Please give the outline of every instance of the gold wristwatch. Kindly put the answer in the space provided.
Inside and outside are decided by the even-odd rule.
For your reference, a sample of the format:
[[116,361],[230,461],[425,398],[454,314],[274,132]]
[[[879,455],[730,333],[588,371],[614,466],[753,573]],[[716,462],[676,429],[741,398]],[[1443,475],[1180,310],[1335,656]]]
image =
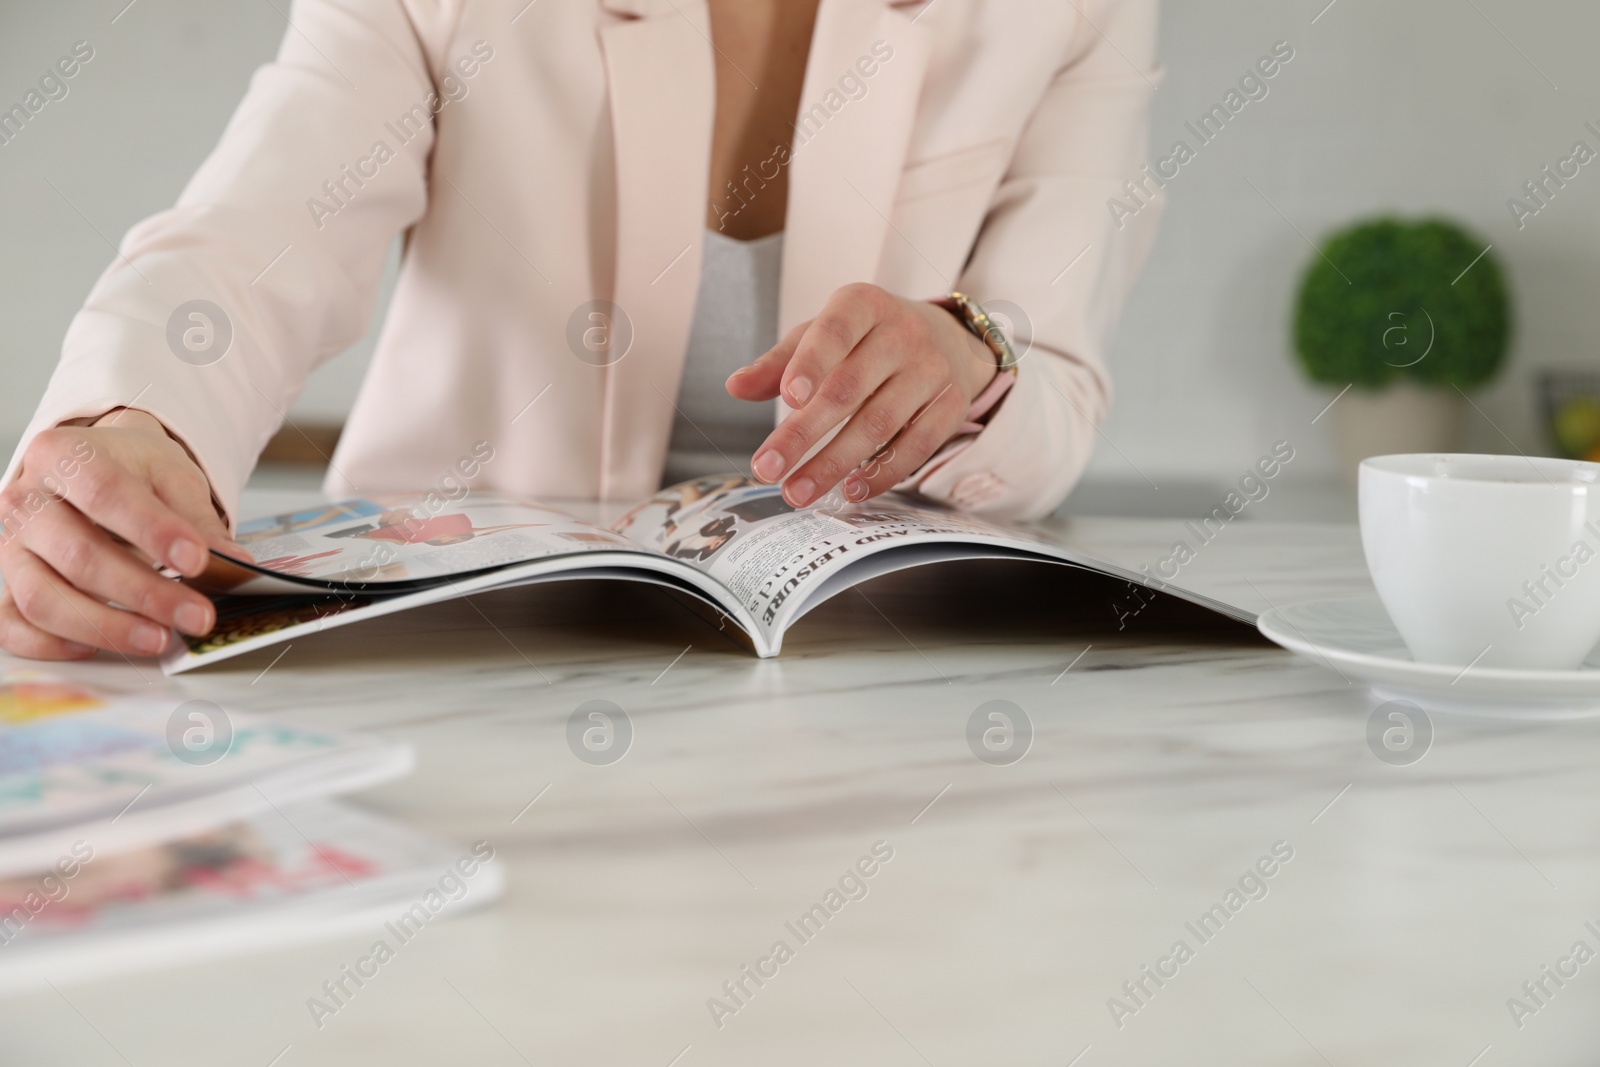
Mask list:
[[969,295],[959,292],[952,292],[947,297],[934,302],[953,314],[981,341],[995,354],[998,362],[998,370],[1016,375],[1018,360],[1014,349],[1000,325],[991,318],[983,305]]

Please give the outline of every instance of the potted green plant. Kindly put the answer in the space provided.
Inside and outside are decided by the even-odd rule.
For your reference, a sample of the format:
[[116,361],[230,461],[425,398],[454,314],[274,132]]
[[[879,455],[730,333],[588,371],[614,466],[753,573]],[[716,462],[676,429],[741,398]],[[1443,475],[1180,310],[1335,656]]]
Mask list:
[[1344,474],[1352,478],[1360,460],[1371,455],[1459,450],[1467,392],[1491,380],[1505,363],[1511,327],[1510,303],[1501,265],[1482,239],[1441,218],[1410,221],[1384,217],[1358,223],[1333,235],[1311,261],[1299,288],[1293,334],[1299,361],[1312,380],[1343,393],[1329,409]]

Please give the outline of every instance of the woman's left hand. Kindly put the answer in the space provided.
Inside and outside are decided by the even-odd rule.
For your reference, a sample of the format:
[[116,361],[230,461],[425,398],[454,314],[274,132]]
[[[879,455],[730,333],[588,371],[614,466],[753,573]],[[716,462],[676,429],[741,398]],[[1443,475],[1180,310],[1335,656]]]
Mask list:
[[[784,482],[783,498],[795,508],[811,505],[843,480],[842,494],[855,503],[886,491],[917,469],[958,431],[970,405],[997,373],[997,357],[950,312],[935,304],[901,298],[877,286],[863,283],[837,289],[817,317],[794,328],[773,348],[727,379],[729,395],[752,402],[780,396],[794,409],[753,454],[752,474],[765,483]],[[824,447],[796,470],[796,461],[840,423],[843,429]]]

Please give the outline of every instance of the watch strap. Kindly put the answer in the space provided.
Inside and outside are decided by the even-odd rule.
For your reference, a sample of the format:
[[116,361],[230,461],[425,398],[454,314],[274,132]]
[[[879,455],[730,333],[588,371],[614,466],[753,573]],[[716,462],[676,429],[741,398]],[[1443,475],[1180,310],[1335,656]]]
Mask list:
[[1014,349],[999,323],[992,319],[981,303],[965,293],[954,291],[936,303],[950,311],[981,341],[996,355],[998,370],[1015,375],[1018,359]]

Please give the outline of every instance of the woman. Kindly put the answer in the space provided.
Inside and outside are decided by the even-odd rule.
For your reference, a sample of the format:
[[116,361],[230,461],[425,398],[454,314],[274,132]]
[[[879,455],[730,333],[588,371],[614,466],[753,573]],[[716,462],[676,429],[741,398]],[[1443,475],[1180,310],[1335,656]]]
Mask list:
[[[801,508],[832,492],[855,502],[896,486],[957,508],[1027,519],[1053,510],[1081,472],[1110,396],[1102,360],[1118,310],[1151,241],[1160,190],[1139,175],[1154,82],[1155,0],[299,0],[277,61],[259,71],[220,143],[173,208],[134,227],[67,333],[62,359],[0,493],[1,647],[42,659],[160,652],[170,627],[203,634],[215,619],[205,598],[154,573],[150,560],[192,577],[227,539],[242,482],[312,369],[362,336],[391,239],[405,235],[403,269],[370,373],[330,466],[328,491],[347,496],[429,485],[487,438],[494,452],[475,485],[551,498],[641,499],[670,478],[742,466]],[[1012,335],[992,329],[955,291],[1009,302]],[[1140,181],[1137,214],[1107,210]]]

